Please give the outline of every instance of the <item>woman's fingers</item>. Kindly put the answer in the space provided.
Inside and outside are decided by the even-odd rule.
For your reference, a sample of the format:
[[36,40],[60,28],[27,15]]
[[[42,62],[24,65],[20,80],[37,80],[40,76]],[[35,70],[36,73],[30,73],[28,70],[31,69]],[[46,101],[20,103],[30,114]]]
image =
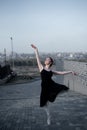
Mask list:
[[31,47],[35,49],[38,48],[33,44],[31,44]]
[[77,73],[75,72],[73,72],[73,75],[77,75]]

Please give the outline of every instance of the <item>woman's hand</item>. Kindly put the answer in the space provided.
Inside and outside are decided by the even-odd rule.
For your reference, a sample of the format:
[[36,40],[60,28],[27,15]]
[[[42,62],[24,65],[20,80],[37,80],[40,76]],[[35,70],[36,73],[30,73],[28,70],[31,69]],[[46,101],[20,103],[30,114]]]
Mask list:
[[74,75],[77,75],[77,73],[72,71],[73,76]]
[[31,46],[32,48],[37,50],[37,47],[33,44],[31,44]]

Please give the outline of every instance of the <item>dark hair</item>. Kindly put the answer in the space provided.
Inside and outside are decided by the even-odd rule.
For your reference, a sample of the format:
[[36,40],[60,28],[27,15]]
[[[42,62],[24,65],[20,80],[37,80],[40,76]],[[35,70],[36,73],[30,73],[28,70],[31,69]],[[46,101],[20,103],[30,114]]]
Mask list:
[[52,58],[50,57],[49,57],[51,61],[50,68],[52,66],[54,62]]

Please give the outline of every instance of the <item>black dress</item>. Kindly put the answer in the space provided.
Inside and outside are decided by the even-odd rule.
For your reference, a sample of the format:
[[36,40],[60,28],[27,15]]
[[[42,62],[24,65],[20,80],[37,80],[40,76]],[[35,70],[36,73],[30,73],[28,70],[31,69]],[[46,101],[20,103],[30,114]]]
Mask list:
[[58,94],[59,93],[65,90],[66,92],[69,88],[64,85],[60,84],[57,83],[52,80],[52,78],[53,72],[51,71],[46,71],[44,68],[41,72],[41,77],[42,81],[41,84],[41,88],[40,103],[40,107],[42,107],[46,105],[48,101],[53,102],[54,102]]

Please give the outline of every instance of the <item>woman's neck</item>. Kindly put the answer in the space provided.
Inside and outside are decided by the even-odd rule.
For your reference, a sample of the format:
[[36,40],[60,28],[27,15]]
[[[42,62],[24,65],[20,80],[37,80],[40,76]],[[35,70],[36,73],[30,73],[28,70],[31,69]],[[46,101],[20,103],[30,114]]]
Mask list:
[[50,66],[46,65],[44,68],[47,70],[50,70]]

